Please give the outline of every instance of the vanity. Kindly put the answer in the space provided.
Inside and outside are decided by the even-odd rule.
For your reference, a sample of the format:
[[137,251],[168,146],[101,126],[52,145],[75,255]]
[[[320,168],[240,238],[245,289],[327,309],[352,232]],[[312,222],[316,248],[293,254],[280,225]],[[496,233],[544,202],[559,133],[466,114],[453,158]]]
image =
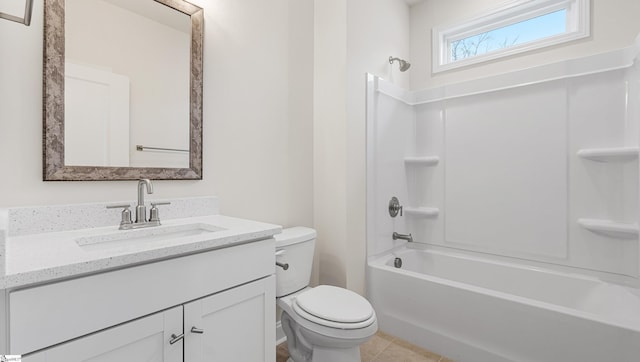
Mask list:
[[[140,195],[151,192],[151,182],[138,185],[138,206],[116,202],[75,205],[0,209],[0,361],[6,355],[21,355],[23,361],[268,361],[275,361],[275,242],[272,235],[282,232],[279,226],[219,215],[217,199],[211,197],[157,201],[146,206]],[[43,0],[43,131],[43,180],[48,182],[99,181],[90,191],[98,195],[110,188],[104,181],[161,180],[191,180],[187,187],[203,177],[203,79],[204,9],[185,0]]]
[[0,343],[0,354],[22,355],[22,360],[28,362],[93,360],[99,361],[275,361],[275,242],[272,236],[282,231],[280,226],[218,215],[216,197],[171,200],[171,205],[162,206],[162,225],[144,229],[118,230],[120,216],[117,210],[108,209],[109,204],[95,204],[8,209],[0,212],[0,250],[5,266],[5,273],[0,275]]
[[[211,197],[154,201],[148,210],[142,192],[152,193],[150,180],[202,180],[203,39],[204,17],[202,8],[183,0],[154,0],[134,1],[44,0],[43,51],[43,181],[113,181],[138,180],[138,205],[117,202],[74,205],[0,209],[0,355],[21,355],[26,362],[99,361],[275,361],[275,242],[272,236],[281,232],[280,226],[219,215],[218,199]],[[96,184],[96,192],[105,184]]]

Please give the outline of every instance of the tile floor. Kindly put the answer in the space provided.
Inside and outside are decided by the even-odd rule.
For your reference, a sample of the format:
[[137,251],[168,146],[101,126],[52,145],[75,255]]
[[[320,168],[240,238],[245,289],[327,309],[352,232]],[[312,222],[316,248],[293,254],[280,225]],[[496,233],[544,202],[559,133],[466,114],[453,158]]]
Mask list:
[[[453,362],[453,361],[437,354],[423,349],[390,335],[380,331],[375,335],[366,343],[361,346],[361,360],[365,362]],[[276,362],[286,362],[288,357],[288,353],[285,342],[277,346],[276,353]]]

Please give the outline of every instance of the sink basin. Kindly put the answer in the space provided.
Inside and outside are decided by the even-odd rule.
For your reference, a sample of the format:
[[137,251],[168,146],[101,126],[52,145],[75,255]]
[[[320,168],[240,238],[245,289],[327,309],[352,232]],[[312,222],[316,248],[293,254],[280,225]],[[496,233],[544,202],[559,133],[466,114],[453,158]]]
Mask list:
[[80,246],[85,246],[106,243],[121,242],[126,241],[126,243],[152,242],[193,236],[217,232],[225,229],[208,224],[198,223],[191,224],[168,226],[159,226],[133,230],[121,230],[108,233],[77,238],[76,243]]

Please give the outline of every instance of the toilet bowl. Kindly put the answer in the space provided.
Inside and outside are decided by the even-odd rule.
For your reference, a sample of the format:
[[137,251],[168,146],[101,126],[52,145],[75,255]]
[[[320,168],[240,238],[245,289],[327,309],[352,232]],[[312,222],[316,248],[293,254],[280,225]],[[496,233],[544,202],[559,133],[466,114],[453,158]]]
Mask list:
[[316,235],[315,230],[301,227],[284,229],[282,234],[276,235],[277,261],[281,267],[276,269],[276,288],[277,304],[283,311],[281,319],[282,327],[287,339],[287,344],[290,356],[289,362],[353,362],[360,361],[359,346],[373,336],[377,330],[377,319],[371,304],[363,297],[347,289],[325,285],[312,288],[308,286],[310,279]]

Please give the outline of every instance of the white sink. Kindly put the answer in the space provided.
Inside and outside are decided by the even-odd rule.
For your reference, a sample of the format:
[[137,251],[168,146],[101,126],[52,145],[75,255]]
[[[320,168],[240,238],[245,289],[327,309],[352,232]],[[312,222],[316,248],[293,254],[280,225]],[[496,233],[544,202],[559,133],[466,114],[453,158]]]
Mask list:
[[133,243],[161,241],[171,239],[182,238],[199,235],[218,232],[226,229],[203,223],[196,223],[192,224],[165,226],[159,226],[133,230],[121,230],[102,234],[76,238],[76,243],[80,246],[85,246],[105,243],[120,242]]

